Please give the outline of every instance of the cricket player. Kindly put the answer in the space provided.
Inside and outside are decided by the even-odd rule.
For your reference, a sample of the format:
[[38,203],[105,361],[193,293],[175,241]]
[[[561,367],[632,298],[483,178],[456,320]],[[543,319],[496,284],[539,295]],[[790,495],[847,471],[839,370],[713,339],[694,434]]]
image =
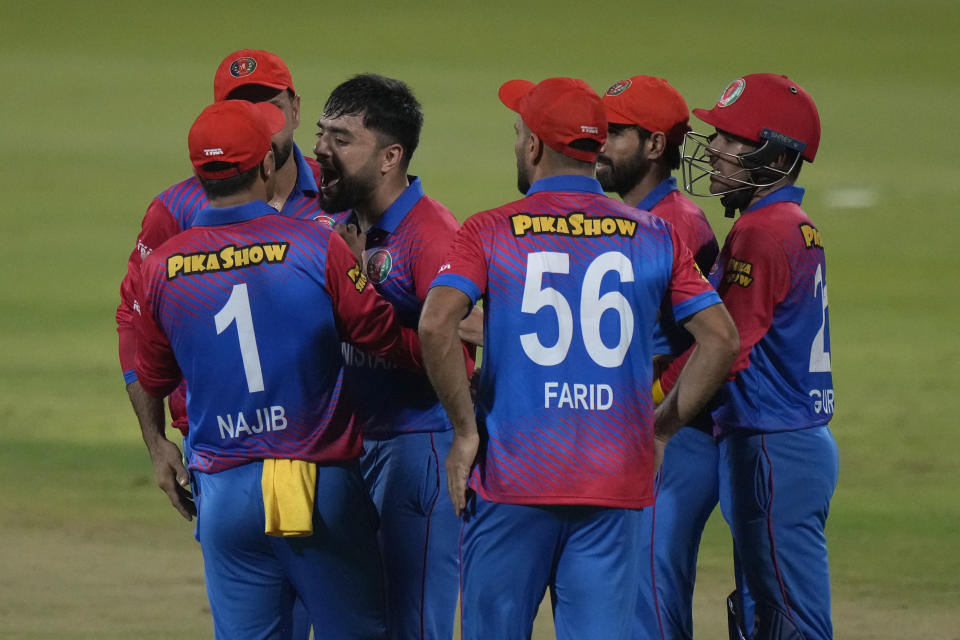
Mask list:
[[[388,605],[388,636],[397,640],[425,639],[448,640],[452,637],[459,578],[458,546],[460,524],[449,501],[443,462],[452,440],[451,425],[425,374],[415,374],[353,345],[343,343],[347,387],[354,402],[355,419],[364,436],[365,452],[360,461],[364,480],[380,515],[379,541],[383,557]],[[324,174],[320,186],[320,202],[340,229],[349,228],[371,284],[395,307],[404,325],[415,329],[427,291],[460,225],[443,205],[425,195],[420,179],[407,171],[419,140],[423,119],[420,104],[404,82],[367,73],[345,81],[331,92],[319,122],[315,154]]]
[[[746,585],[756,605],[751,637],[768,640],[831,638],[830,585],[824,528],[838,473],[837,448],[828,426],[834,410],[826,272],[822,235],[801,207],[804,190],[795,185],[804,162],[813,162],[820,142],[820,120],[814,101],[802,87],[784,75],[751,74],[731,82],[712,109],[695,109],[693,114],[716,130],[708,136],[688,132],[683,155],[685,188],[693,194],[718,196],[730,217],[741,211],[726,239],[711,277],[739,330],[742,347],[734,368],[735,378],[723,386],[713,417],[720,453],[720,504],[733,533],[739,587]],[[681,356],[664,371],[659,382],[664,391],[671,389],[685,357]],[[740,609],[735,592],[730,602]]]
[[[607,119],[600,97],[582,80],[552,77],[538,84],[516,79],[500,87],[500,100],[517,114],[515,151],[521,200],[472,216],[461,229],[429,292],[419,324],[427,372],[454,425],[455,437],[446,463],[448,487],[455,509],[464,516],[461,551],[461,603],[464,640],[529,638],[538,606],[549,586],[558,638],[630,638],[642,564],[639,548],[641,510],[653,504],[653,479],[667,439],[696,413],[721,382],[738,350],[736,332],[716,293],[695,268],[693,257],[667,222],[605,196],[594,176],[597,153],[607,137]],[[645,381],[652,381],[652,335],[662,302],[698,341],[695,353],[673,393],[655,410]],[[474,414],[458,336],[458,322],[481,296],[484,300],[484,356]]]
[[[689,425],[679,430],[670,440],[655,485],[655,503],[641,515],[641,554],[645,561],[640,582],[635,639],[689,639],[693,637],[692,605],[699,545],[705,524],[718,501],[718,450],[712,434],[712,421],[707,411],[702,413]],[[691,250],[702,273],[709,273],[720,247],[702,210],[679,190],[672,172],[680,167],[681,147],[689,125],[689,109],[682,95],[664,79],[640,75],[614,83],[602,97],[609,125],[609,135],[598,156],[597,177],[604,190],[616,192],[625,203],[668,221],[686,246]],[[654,354],[662,361],[681,354],[693,339],[665,313],[655,334]]]
[[[293,140],[293,134],[300,121],[300,96],[296,93],[286,64],[275,54],[262,50],[243,49],[226,56],[217,68],[214,78],[214,101],[240,99],[252,102],[269,102],[282,109],[285,119],[284,128],[276,134],[276,187],[270,205],[285,215],[310,219],[322,214],[317,198],[318,167],[312,158],[305,158]],[[142,221],[142,227],[128,261],[128,270],[121,285],[121,301],[116,312],[121,367],[133,407],[140,420],[152,420],[157,411],[163,412],[162,402],[145,394],[136,377],[134,362],[137,347],[135,325],[136,309],[140,304],[133,294],[142,262],[158,246],[181,231],[192,226],[198,212],[208,205],[207,197],[195,175],[161,192],[151,203]],[[193,506],[188,496],[173,478],[186,479],[179,452],[171,451],[171,458],[161,460],[156,472],[158,480],[182,515],[189,520],[193,516]],[[186,434],[185,389],[183,385],[169,398],[172,424]]]
[[[357,461],[362,449],[360,434],[340,398],[343,381],[340,341],[352,341],[373,354],[417,369],[419,347],[415,331],[402,327],[392,307],[374,291],[344,241],[329,226],[278,214],[269,203],[275,196],[275,146],[270,140],[284,125],[283,111],[268,103],[221,101],[203,110],[189,132],[190,159],[210,204],[196,213],[192,226],[154,250],[143,264],[139,290],[137,377],[146,392],[160,399],[188,377],[189,467],[195,478],[197,495],[197,536],[203,552],[208,594],[217,638],[285,638],[289,632],[295,594],[306,604],[312,624],[327,638],[385,638],[384,594],[375,534],[376,514],[362,482]],[[143,425],[143,436],[153,459],[168,445],[161,420]]]

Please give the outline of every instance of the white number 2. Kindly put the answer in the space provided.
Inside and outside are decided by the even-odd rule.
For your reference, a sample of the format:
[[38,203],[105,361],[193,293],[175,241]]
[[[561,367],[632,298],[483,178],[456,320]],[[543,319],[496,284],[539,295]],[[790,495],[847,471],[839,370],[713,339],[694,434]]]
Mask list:
[[217,334],[220,334],[236,320],[236,324],[241,356],[249,392],[253,393],[265,390],[262,372],[253,323],[249,297],[246,283],[234,284],[230,297],[224,306],[215,316]]
[[811,346],[809,366],[809,372],[831,372],[831,364],[830,353],[825,350],[825,338],[828,302],[826,285],[824,281],[822,270],[822,265],[818,265],[815,275],[814,290],[814,297],[817,297],[818,289],[822,292],[822,322],[819,330],[815,336]]
[[[600,296],[600,286],[605,275],[612,270],[619,274],[621,282],[634,282],[633,266],[626,256],[619,252],[607,252],[594,259],[584,274],[581,294],[580,323],[584,345],[591,358],[601,367],[612,368],[622,364],[633,337],[634,317],[628,301],[619,291],[611,291]],[[536,332],[521,335],[520,340],[525,353],[535,363],[542,366],[554,366],[564,361],[571,345],[574,327],[573,314],[569,303],[562,293],[551,287],[541,287],[544,273],[569,274],[569,254],[553,252],[537,252],[528,255],[526,279],[521,309],[523,313],[534,314],[544,307],[553,307],[558,323],[558,340],[553,346],[543,346]],[[616,312],[619,317],[620,334],[617,344],[607,348],[600,335],[601,316],[608,310]]]

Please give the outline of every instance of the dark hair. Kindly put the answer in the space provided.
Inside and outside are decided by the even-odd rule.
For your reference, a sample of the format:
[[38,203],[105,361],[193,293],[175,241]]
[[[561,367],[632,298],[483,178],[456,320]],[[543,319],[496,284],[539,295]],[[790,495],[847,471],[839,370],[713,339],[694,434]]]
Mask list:
[[285,91],[292,100],[296,95],[294,91],[290,89],[278,89],[258,84],[252,83],[239,86],[229,93],[226,98],[230,100],[243,100],[253,103],[268,102],[281,93]]
[[375,74],[360,74],[342,83],[333,90],[324,107],[323,117],[332,119],[348,115],[362,115],[364,127],[375,131],[390,144],[397,143],[403,148],[404,166],[408,165],[418,145],[423,122],[423,116],[421,106],[408,86],[404,82]]
[[[260,164],[249,170],[223,179],[209,179],[197,176],[209,200],[233,195],[248,189],[252,186],[256,179],[257,173],[260,169]],[[204,170],[213,171],[218,171],[236,167],[236,163],[214,162],[203,164]]]

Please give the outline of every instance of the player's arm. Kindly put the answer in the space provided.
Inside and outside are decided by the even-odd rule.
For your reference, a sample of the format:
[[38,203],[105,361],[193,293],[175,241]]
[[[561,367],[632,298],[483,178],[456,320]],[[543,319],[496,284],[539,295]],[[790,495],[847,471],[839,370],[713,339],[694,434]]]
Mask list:
[[476,421],[458,328],[461,320],[470,310],[472,302],[468,296],[458,289],[448,286],[435,286],[429,291],[420,317],[419,328],[425,368],[432,384],[453,425],[455,435],[446,463],[448,489],[455,511],[459,515],[466,505],[466,483],[477,454],[479,443]]
[[690,422],[712,397],[725,379],[739,352],[739,337],[733,321],[723,304],[714,304],[685,319],[684,327],[695,338],[695,344],[673,387],[658,406],[655,413],[654,434],[657,441],[657,468],[662,460],[662,453],[668,439],[679,429]]
[[419,339],[415,331],[402,325],[392,305],[377,293],[344,240],[336,232],[330,235],[326,259],[326,279],[327,289],[330,294],[339,331],[345,340],[374,355],[386,357],[407,368],[418,370],[423,368]]
[[137,351],[135,361],[136,379],[126,387],[140,424],[142,436],[151,458],[158,486],[166,493],[175,509],[188,521],[197,513],[189,489],[188,474],[183,464],[181,452],[177,445],[167,439],[165,433],[165,419],[162,399],[176,388],[182,377],[167,337],[155,320],[150,303],[142,293],[142,278],[137,287],[138,298],[141,302],[137,316]]

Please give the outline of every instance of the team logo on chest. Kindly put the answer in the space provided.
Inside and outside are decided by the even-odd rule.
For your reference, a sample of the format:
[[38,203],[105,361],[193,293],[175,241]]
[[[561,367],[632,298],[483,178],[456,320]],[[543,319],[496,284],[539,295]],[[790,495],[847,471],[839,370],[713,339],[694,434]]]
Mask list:
[[330,216],[321,214],[314,217],[313,220],[329,227],[332,228],[335,226],[335,220]]
[[239,78],[249,76],[256,70],[257,64],[256,60],[250,57],[244,57],[233,61],[228,69],[232,77]]
[[385,281],[391,272],[393,264],[393,258],[389,251],[385,249],[379,249],[369,256],[366,267],[367,278],[375,284],[379,284]]

